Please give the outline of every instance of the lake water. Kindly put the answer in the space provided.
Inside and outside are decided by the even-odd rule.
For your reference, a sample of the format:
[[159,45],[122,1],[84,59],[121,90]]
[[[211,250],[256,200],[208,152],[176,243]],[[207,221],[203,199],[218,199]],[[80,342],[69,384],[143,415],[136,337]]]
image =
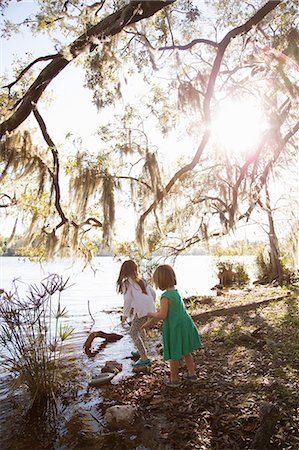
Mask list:
[[[129,353],[128,348],[133,348],[128,332],[128,328],[119,326],[120,314],[123,301],[122,296],[117,294],[115,287],[121,263],[110,257],[98,257],[94,259],[92,266],[85,267],[82,261],[73,262],[61,259],[41,264],[30,261],[24,258],[14,257],[0,257],[0,288],[8,291],[12,290],[12,282],[17,278],[19,294],[25,295],[29,284],[38,284],[50,274],[56,273],[62,276],[65,281],[69,277],[69,286],[62,294],[62,306],[67,308],[67,317],[62,321],[75,329],[67,342],[72,345],[74,352],[80,356],[83,352],[82,348],[92,326],[92,331],[99,330],[109,333],[113,332],[125,335],[123,339],[104,348],[90,364],[91,376],[98,372],[98,366],[106,360],[116,359],[123,363],[124,367],[123,375],[130,372],[131,362],[124,358]],[[196,294],[203,295],[213,295],[212,287],[217,283],[217,279],[213,258],[208,256],[179,256],[174,265],[178,281],[178,288],[184,296]],[[89,310],[95,321],[93,325]],[[115,311],[108,314],[105,311]]]
[[[68,341],[73,347],[75,353],[83,354],[82,347],[92,326],[92,331],[99,330],[109,333],[113,332],[126,335],[123,339],[107,346],[96,358],[97,362],[94,366],[98,366],[100,362],[109,359],[121,359],[125,366],[129,367],[129,362],[122,359],[128,352],[128,347],[132,346],[127,327],[120,327],[120,311],[122,307],[122,296],[116,293],[115,285],[121,263],[110,257],[98,257],[94,259],[92,266],[85,267],[82,261],[73,262],[61,259],[41,264],[29,261],[28,259],[16,257],[0,257],[0,288],[11,291],[13,279],[18,279],[19,293],[24,295],[29,284],[37,284],[50,274],[56,273],[62,276],[65,281],[69,277],[69,287],[62,294],[62,306],[66,308],[68,313],[64,321],[74,328],[74,332]],[[174,266],[178,283],[177,287],[183,296],[197,295],[215,295],[215,291],[211,290],[218,281],[215,266],[215,258],[208,256],[181,256],[176,259]],[[240,259],[246,262],[248,269],[252,271],[252,258],[246,257]],[[89,310],[95,321],[93,326]],[[115,311],[109,314],[104,311]]]
[[[115,333],[124,334],[124,338],[117,342],[109,344],[97,356],[90,365],[91,376],[99,371],[98,367],[104,360],[116,359],[124,364],[123,374],[130,372],[131,362],[124,358],[129,353],[128,348],[133,347],[126,327],[120,327],[120,311],[123,303],[122,296],[116,293],[115,285],[121,263],[110,257],[101,257],[95,258],[92,265],[85,268],[82,261],[58,260],[42,264],[33,262],[23,258],[13,257],[0,257],[0,288],[10,292],[14,278],[18,280],[19,294],[25,294],[29,284],[37,284],[50,274],[57,273],[65,279],[69,278],[69,288],[62,292],[62,306],[67,308],[68,315],[63,321],[73,327],[74,331],[68,342],[72,345],[74,352],[83,355],[83,345],[92,327],[92,331],[99,330],[109,333]],[[178,283],[177,287],[183,296],[194,295],[215,295],[215,291],[211,290],[218,281],[215,266],[215,258],[208,256],[179,256],[174,263],[174,269],[177,275]],[[245,261],[248,270],[252,272],[252,257],[240,258]],[[90,312],[95,321],[93,325]],[[107,314],[111,310],[115,312]]]

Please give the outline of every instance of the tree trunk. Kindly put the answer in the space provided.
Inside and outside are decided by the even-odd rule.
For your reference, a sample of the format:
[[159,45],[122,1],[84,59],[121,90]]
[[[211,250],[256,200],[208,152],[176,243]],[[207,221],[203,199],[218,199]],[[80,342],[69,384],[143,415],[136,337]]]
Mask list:
[[278,240],[275,229],[273,216],[271,207],[270,202],[270,197],[268,187],[266,182],[265,186],[266,198],[266,208],[268,220],[269,228],[269,233],[268,233],[270,249],[270,253],[272,272],[272,280],[270,281],[277,280],[281,284],[283,280],[283,269],[280,258],[280,252],[279,247]]

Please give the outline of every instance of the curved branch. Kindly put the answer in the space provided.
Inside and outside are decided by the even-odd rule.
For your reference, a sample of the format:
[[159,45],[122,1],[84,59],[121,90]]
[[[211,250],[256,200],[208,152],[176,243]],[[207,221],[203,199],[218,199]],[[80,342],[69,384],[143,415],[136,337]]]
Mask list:
[[210,121],[210,103],[213,95],[215,84],[226,49],[230,43],[232,39],[251,30],[253,26],[254,26],[261,22],[264,18],[267,15],[277,7],[283,0],[270,0],[259,10],[244,24],[240,26],[235,28],[226,34],[226,35],[219,44],[217,53],[209,79],[207,87],[207,91],[206,96],[204,102],[204,112],[208,125]]
[[78,225],[78,227],[81,227],[85,225],[90,225],[96,227],[101,227],[103,226],[101,222],[97,219],[93,217],[90,217],[83,222]]
[[177,0],[167,0],[163,1],[133,1],[119,10],[103,19],[97,24],[90,28],[62,51],[56,55],[54,59],[43,69],[30,87],[16,110],[11,117],[0,124],[0,138],[7,132],[10,132],[17,128],[27,118],[34,108],[42,94],[53,79],[74,59],[85,51],[92,52],[104,39],[109,38],[119,33],[127,26],[136,23],[143,19],[150,17],[160,10],[176,1]]
[[11,198],[9,195],[2,193],[0,195],[0,200],[1,202],[4,198],[10,201],[10,203],[4,204],[0,204],[0,208],[5,208],[15,205],[17,203],[15,198]]
[[19,81],[32,66],[41,61],[53,60],[59,56],[58,54],[52,54],[54,55],[49,55],[37,58],[23,69],[15,80],[7,85],[6,85],[1,88],[8,88],[9,90],[10,91],[13,86]]
[[59,158],[57,149],[54,143],[49,135],[44,121],[35,106],[33,113],[40,127],[43,136],[47,144],[51,150],[53,158],[53,171],[49,170],[50,175],[51,177],[55,192],[55,206],[58,213],[61,219],[61,223],[57,226],[58,228],[64,224],[68,221],[61,206],[60,200],[61,196],[60,194],[59,175]]
[[203,136],[197,151],[191,162],[183,167],[178,171],[175,174],[170,180],[163,191],[159,191],[157,197],[153,203],[149,207],[141,216],[138,223],[137,228],[137,233],[138,239],[142,246],[143,240],[143,236],[144,224],[147,217],[153,210],[155,210],[158,205],[168,193],[171,189],[174,184],[186,173],[192,170],[197,165],[199,161],[203,151],[209,139],[210,131],[206,130]]
[[206,44],[211,46],[215,48],[218,48],[218,43],[214,41],[207,39],[201,38],[200,38],[192,40],[190,43],[183,45],[176,45],[174,44],[169,46],[159,47],[158,49],[159,51],[168,50],[176,50],[174,49],[181,50],[187,50],[198,44]]
[[149,184],[144,181],[134,177],[130,176],[121,176],[111,175],[111,178],[116,179],[126,179],[134,181],[143,185],[150,190],[152,190],[152,188]]

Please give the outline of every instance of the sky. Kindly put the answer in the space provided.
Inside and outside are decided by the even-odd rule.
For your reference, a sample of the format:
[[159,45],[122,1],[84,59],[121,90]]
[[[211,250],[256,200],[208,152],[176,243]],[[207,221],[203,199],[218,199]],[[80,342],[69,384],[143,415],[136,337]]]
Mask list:
[[[45,120],[50,135],[55,144],[59,145],[64,141],[66,134],[70,132],[81,137],[85,148],[97,148],[99,141],[95,134],[95,129],[115,111],[98,111],[92,102],[92,92],[84,86],[84,73],[82,68],[71,62],[50,84],[48,90],[52,99],[51,107],[41,103],[39,107],[41,113]],[[0,38],[0,73],[8,76],[9,81],[13,80],[12,68],[15,58],[24,57],[28,51],[32,56],[31,60],[37,57],[55,52],[52,42],[45,36],[34,36],[24,28],[20,28],[20,32],[8,40],[4,38]],[[175,156],[184,145],[184,152],[193,154],[196,146],[190,142],[184,143],[178,142],[176,134],[172,134],[167,141],[162,139],[155,131],[157,145],[170,155]],[[20,22],[31,13],[34,2],[24,0],[20,2],[12,2],[6,12],[4,17],[16,22]],[[240,236],[253,240],[261,238],[264,234],[262,230],[254,225],[244,228],[239,231]],[[142,85],[136,78],[133,93],[128,86],[124,94],[124,102],[126,95],[142,95]],[[133,230],[132,220],[129,227],[125,225],[130,218],[123,212],[118,222],[123,229]],[[36,127],[35,119],[30,119],[31,126]],[[70,145],[66,148],[66,152],[73,151]],[[283,188],[276,186],[277,194]],[[38,69],[44,66],[40,63]]]

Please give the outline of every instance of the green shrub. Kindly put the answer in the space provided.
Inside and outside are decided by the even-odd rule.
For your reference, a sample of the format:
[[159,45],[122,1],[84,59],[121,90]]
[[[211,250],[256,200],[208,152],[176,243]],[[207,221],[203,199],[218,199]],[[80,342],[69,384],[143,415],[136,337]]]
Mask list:
[[218,272],[219,283],[224,286],[229,286],[234,285],[241,286],[247,284],[249,281],[249,277],[245,268],[243,264],[230,261],[217,261],[216,265]]
[[258,281],[271,282],[272,280],[272,268],[270,258],[265,259],[263,252],[261,252],[257,255],[256,259],[256,263],[258,274]]
[[[257,282],[262,284],[271,283],[275,278],[273,275],[271,259],[271,254],[265,255],[265,251],[261,251],[256,258],[256,265],[258,273],[258,277]],[[291,282],[293,273],[294,271],[287,267],[285,261],[286,261],[283,256],[280,260],[282,271],[282,278],[281,283],[287,283]]]

